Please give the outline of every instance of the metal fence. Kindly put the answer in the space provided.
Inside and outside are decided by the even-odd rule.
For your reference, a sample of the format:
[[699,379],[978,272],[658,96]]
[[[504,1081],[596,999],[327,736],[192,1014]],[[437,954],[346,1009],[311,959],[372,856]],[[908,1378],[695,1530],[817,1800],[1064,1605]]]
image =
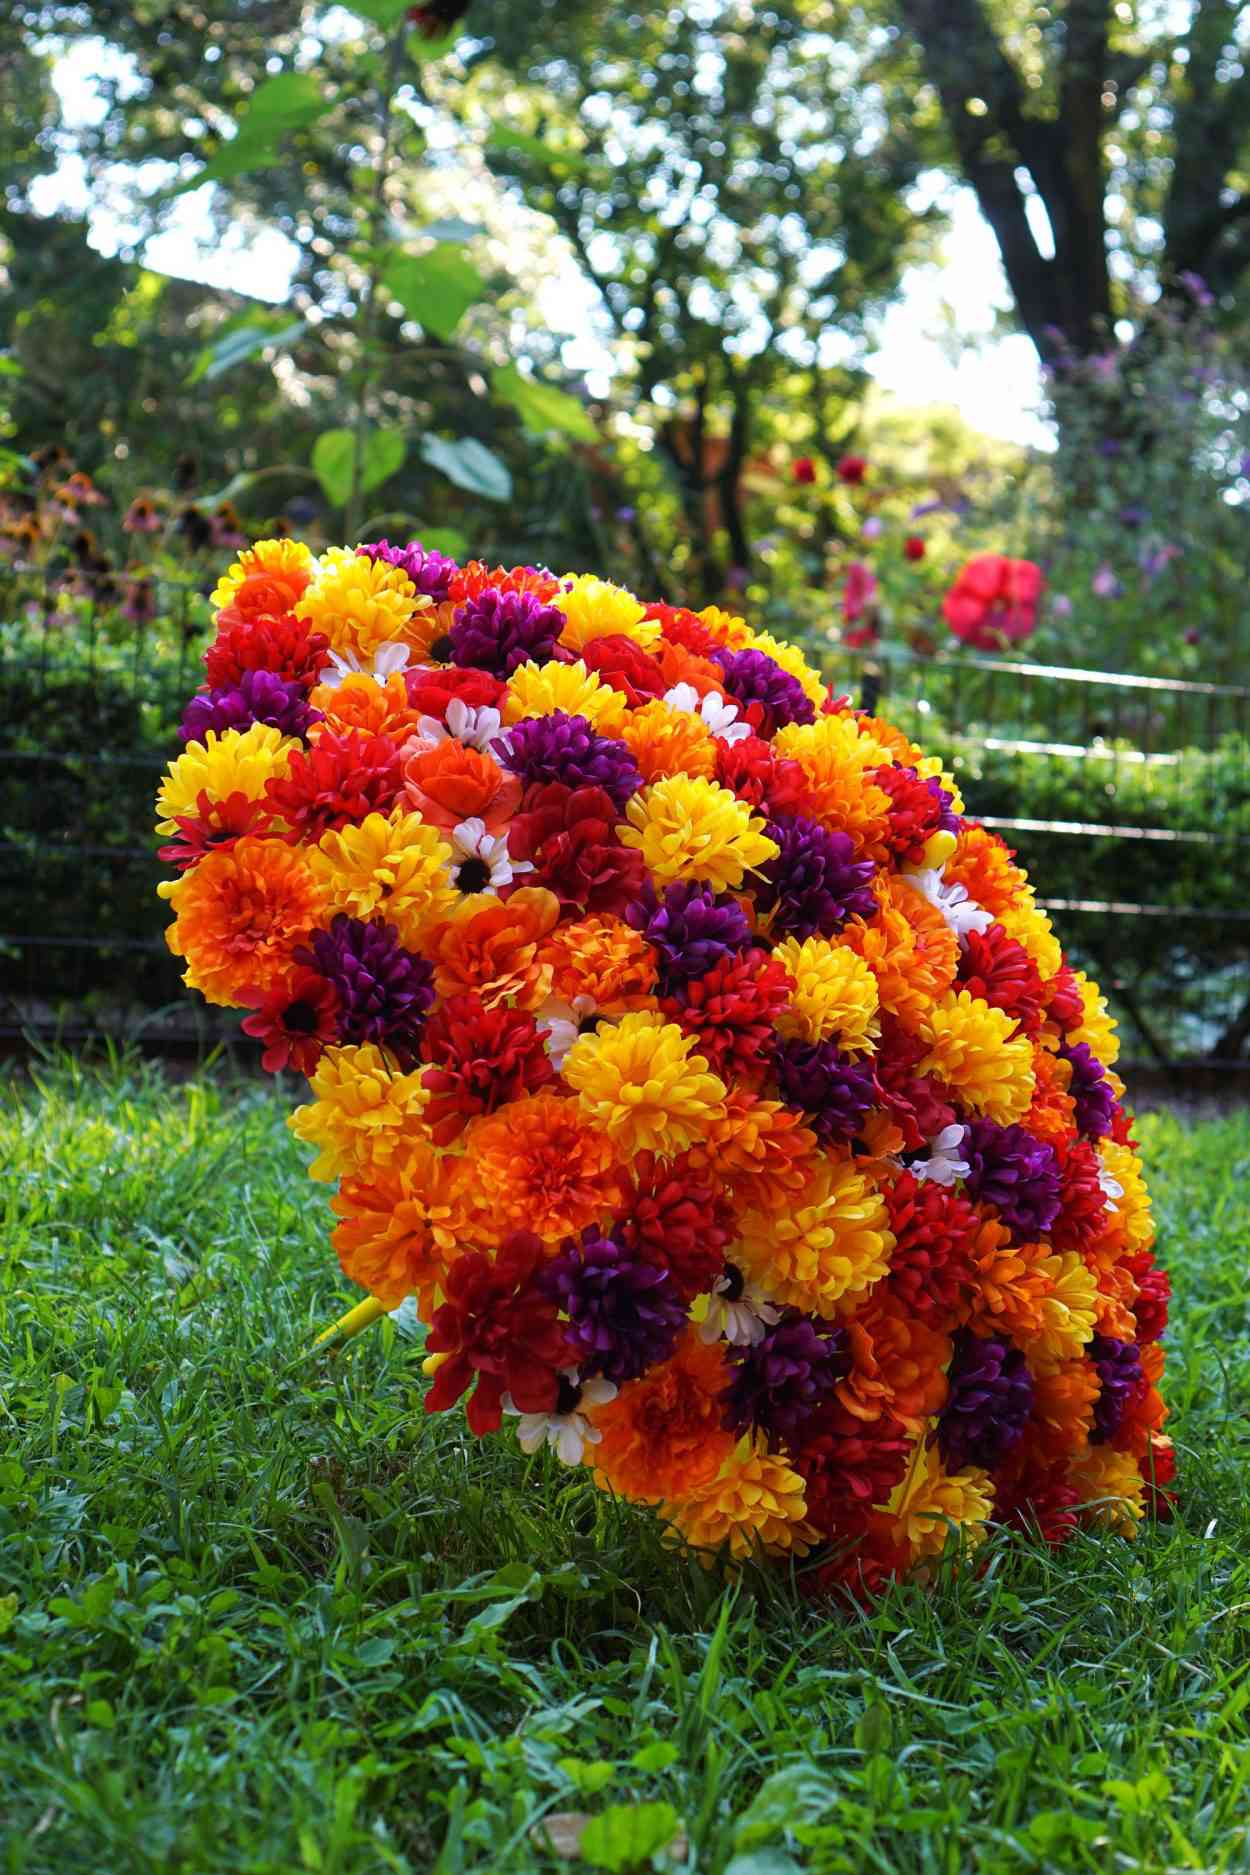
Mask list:
[[[927,660],[879,652],[833,655],[827,672],[835,687],[891,718],[959,772],[967,808],[1016,847],[1066,947],[1104,986],[1122,1023],[1128,1057],[1161,1067],[1199,1062],[1229,1072],[1250,1070],[1250,689],[1143,678],[990,659]],[[163,941],[150,803],[184,704],[196,685],[210,621],[204,593],[180,581],[160,580],[130,618],[112,595],[54,596],[29,578],[0,572],[0,1038],[54,1032],[70,1039],[107,1032],[185,1047],[234,1030],[233,1024],[186,995]]]

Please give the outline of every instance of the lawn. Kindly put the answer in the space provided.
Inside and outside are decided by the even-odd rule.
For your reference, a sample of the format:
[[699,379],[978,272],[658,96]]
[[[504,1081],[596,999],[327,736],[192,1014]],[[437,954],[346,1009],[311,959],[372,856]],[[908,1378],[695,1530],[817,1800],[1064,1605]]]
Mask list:
[[[131,1063],[92,1073],[64,1062],[0,1090],[0,1424],[0,1871],[204,1873],[649,1869],[692,1869],[703,1875],[936,1875],[974,1870],[1250,1870],[1250,1332],[1246,1223],[1250,1120],[1145,1115],[1140,1126],[1176,1293],[1167,1380],[1184,1492],[1177,1517],[1130,1542],[1081,1538],[1058,1556],[1000,1539],[928,1592],[898,1587],[869,1614],[804,1604],[787,1583],[748,1572],[733,1585],[668,1551],[649,1517],[502,1439],[474,1445],[457,1415],[423,1417],[420,1348],[402,1322],[387,1321],[337,1359],[300,1357],[347,1298],[325,1241],[326,1196],[310,1187],[272,1088],[199,1079],[174,1087]],[[536,1824],[569,1811],[593,1814],[578,1861],[560,1861]]]

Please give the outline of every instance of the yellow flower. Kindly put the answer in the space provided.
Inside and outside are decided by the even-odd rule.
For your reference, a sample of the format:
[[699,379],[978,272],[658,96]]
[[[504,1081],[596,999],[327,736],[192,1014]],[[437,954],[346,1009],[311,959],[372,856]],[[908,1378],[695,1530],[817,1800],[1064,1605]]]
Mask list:
[[296,615],[327,636],[332,650],[368,661],[383,642],[410,642],[414,649],[423,643],[424,633],[410,628],[417,614],[430,609],[430,599],[417,593],[414,584],[399,567],[333,547],[319,560],[315,577],[296,607]]
[[869,771],[890,761],[890,751],[872,735],[863,731],[849,712],[820,716],[810,725],[787,724],[776,736],[772,745],[777,755],[798,761],[807,783],[802,810],[833,830],[845,831],[853,839],[857,852],[885,858],[884,836],[888,827],[890,798],[869,776]]
[[810,701],[819,712],[827,696],[827,686],[820,674],[813,669],[795,646],[777,639],[767,632],[755,632],[751,638],[751,646],[765,654],[799,682]]
[[220,610],[234,602],[241,588],[251,581],[257,582],[265,589],[267,600],[263,610],[277,614],[289,609],[288,593],[300,591],[314,567],[314,555],[305,543],[291,539],[264,539],[244,550],[219,581],[209,599],[215,610]]
[[652,1010],[627,1013],[618,1023],[599,1022],[595,1034],[581,1037],[570,1050],[562,1070],[565,1081],[578,1092],[583,1113],[627,1156],[646,1149],[668,1156],[682,1151],[702,1139],[724,1112],[725,1084],[708,1070],[707,1059],[695,1053],[696,1039]]
[[882,1195],[852,1158],[823,1155],[807,1185],[783,1214],[749,1213],[742,1219],[740,1237],[729,1255],[774,1300],[826,1315],[843,1296],[861,1294],[886,1274],[894,1241]]
[[944,1470],[936,1444],[928,1445],[923,1433],[916,1445],[907,1474],[894,1489],[886,1509],[894,1519],[897,1539],[910,1548],[912,1560],[942,1554],[953,1526],[962,1540],[972,1548],[984,1539],[993,1501],[993,1484],[985,1470],[973,1466],[952,1474]]
[[654,645],[662,635],[659,621],[645,619],[646,608],[634,595],[623,588],[591,574],[565,576],[560,592],[553,595],[549,603],[565,614],[566,624],[561,634],[561,645],[578,652],[594,639],[605,636],[624,636],[645,647]]
[[1106,1001],[1099,988],[1084,971],[1074,971],[1074,976],[1085,1009],[1081,1025],[1066,1037],[1070,1045],[1085,1043],[1104,1067],[1110,1068],[1119,1056],[1120,1046],[1115,1023],[1109,1012]]
[[848,945],[813,936],[801,942],[792,937],[774,948],[773,956],[787,971],[796,983],[787,1008],[781,1015],[777,1025],[780,1033],[813,1043],[836,1039],[840,1047],[851,1053],[871,1052],[879,1034],[877,981],[868,964]]
[[764,833],[765,819],[755,814],[729,790],[704,777],[674,776],[661,780],[637,793],[627,805],[628,824],[617,829],[622,844],[640,850],[652,876],[663,884],[680,878],[708,882],[717,890],[740,888],[748,870],[755,870],[779,853],[778,845]]
[[380,916],[396,925],[402,945],[418,949],[432,926],[448,916],[459,901],[448,870],[453,857],[451,848],[418,813],[405,812],[401,805],[386,816],[373,812],[360,824],[326,832],[309,854],[310,864],[325,893],[329,913],[344,912],[363,921]]
[[1040,1370],[1052,1368],[1079,1355],[1094,1334],[1101,1301],[1094,1274],[1077,1252],[1064,1252],[1041,1258],[1034,1266],[1036,1275],[1044,1279],[1048,1286],[1040,1302],[1041,1325],[1037,1333],[1023,1341],[1030,1364]]
[[263,800],[268,779],[287,775],[291,752],[300,745],[269,724],[255,723],[245,730],[207,731],[204,742],[192,741],[168,767],[157,796],[158,833],[176,834],[175,815],[196,816],[199,793],[204,792],[212,803],[221,802],[237,792],[254,801]]
[[[926,780],[936,778],[941,786],[951,797],[951,807],[954,813],[961,816],[965,813],[965,805],[959,786],[952,773],[944,767],[939,756],[921,756],[914,765],[921,779]],[[943,854],[943,858],[949,857],[956,850],[957,837],[949,834],[950,845]],[[934,863],[926,859],[925,864]]]
[[744,1438],[714,1478],[692,1490],[689,1495],[661,1506],[662,1513],[672,1522],[688,1545],[705,1553],[699,1559],[710,1567],[716,1553],[726,1542],[735,1561],[761,1550],[770,1555],[806,1554],[817,1540],[818,1532],[806,1522],[805,1481],[783,1458]]
[[946,993],[923,1018],[918,1031],[930,1050],[915,1068],[919,1076],[932,1073],[954,1090],[964,1105],[1002,1125],[1020,1121],[1029,1108],[1034,1094],[1033,1049],[1028,1037],[1016,1035],[1017,1019],[963,990]]
[[326,1048],[309,1083],[316,1100],[295,1110],[286,1123],[299,1139],[319,1149],[309,1171],[315,1179],[330,1180],[338,1176],[374,1172],[389,1165],[406,1139],[421,1133],[421,1115],[427,1099],[421,1071],[406,1073],[392,1072],[378,1046],[370,1044]]
[[709,605],[696,615],[712,636],[729,649],[737,650],[751,647],[754,641],[752,633],[744,620],[714,605]]
[[1111,1223],[1131,1255],[1153,1247],[1156,1235],[1152,1215],[1150,1197],[1143,1176],[1141,1159],[1129,1147],[1104,1138],[1097,1149],[1103,1169],[1121,1186],[1121,1193],[1110,1200],[1116,1209]]
[[519,666],[507,682],[501,720],[509,726],[527,718],[543,716],[558,711],[584,716],[599,734],[617,736],[629,712],[624,695],[605,683],[579,659],[571,664],[548,663],[542,666],[531,661]]
[[1135,1538],[1138,1526],[1144,1515],[1144,1483],[1137,1461],[1132,1453],[1118,1451],[1107,1444],[1088,1447],[1074,1459],[1068,1474],[1068,1482],[1080,1492],[1085,1518],[1089,1523],[1114,1530],[1126,1537]]
[[1009,937],[1019,943],[1036,966],[1044,982],[1050,981],[1062,967],[1063,959],[1061,947],[1054,934],[1050,919],[1033,902],[1032,888],[1028,887],[1016,903],[994,913],[997,920]]

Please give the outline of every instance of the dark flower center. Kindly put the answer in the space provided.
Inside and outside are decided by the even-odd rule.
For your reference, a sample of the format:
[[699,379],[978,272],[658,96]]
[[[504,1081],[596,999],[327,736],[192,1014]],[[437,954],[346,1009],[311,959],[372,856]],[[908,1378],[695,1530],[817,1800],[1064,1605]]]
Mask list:
[[579,1037],[595,1033],[600,1019],[598,1012],[591,1012],[580,1019],[578,1026]]
[[567,1416],[576,1410],[582,1400],[582,1388],[580,1384],[571,1382],[562,1374],[559,1380],[555,1413],[559,1416]]
[[299,1034],[310,1035],[316,1032],[318,1024],[317,1010],[306,1000],[297,1000],[288,1006],[283,1015],[283,1025],[288,1032]]
[[473,893],[481,891],[490,881],[490,868],[482,859],[474,857],[463,862],[457,873],[457,883],[460,890],[465,893]]
[[450,634],[443,634],[433,642],[429,648],[428,657],[435,662],[444,663],[450,659],[452,652],[452,642]]
[[726,1262],[722,1286],[720,1293],[730,1303],[736,1302],[742,1295],[745,1284],[743,1272],[731,1262]]

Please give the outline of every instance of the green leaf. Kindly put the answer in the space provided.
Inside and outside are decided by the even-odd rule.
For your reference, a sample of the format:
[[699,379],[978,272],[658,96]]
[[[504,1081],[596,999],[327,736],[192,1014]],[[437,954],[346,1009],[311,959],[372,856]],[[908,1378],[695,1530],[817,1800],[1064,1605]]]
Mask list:
[[582,1858],[596,1867],[610,1871],[633,1870],[673,1841],[681,1829],[677,1813],[670,1803],[658,1802],[613,1805],[589,1822],[581,1835],[580,1850]]
[[[352,492],[356,444],[354,432],[346,427],[323,432],[317,439],[312,452],[312,466],[329,501],[336,507],[344,506]],[[360,482],[362,492],[370,492],[399,469],[406,455],[406,443],[401,432],[393,430],[372,430],[366,437]]]
[[270,346],[287,347],[306,330],[306,321],[296,320],[274,329],[273,323],[249,323],[236,328],[200,351],[186,380],[189,386],[201,381],[211,382],[246,360]]
[[425,528],[417,530],[423,547],[439,552],[458,561],[462,559],[467,549],[468,543],[467,536],[459,530],[451,527]]
[[575,1787],[581,1795],[596,1795],[615,1779],[616,1770],[611,1761],[602,1759],[588,1760],[569,1756],[557,1760],[557,1768]]
[[112,1705],[106,1700],[102,1698],[89,1701],[84,1709],[84,1716],[88,1724],[102,1729],[111,1730],[115,1727],[115,1717]]
[[588,159],[578,152],[561,146],[555,146],[542,138],[500,125],[491,129],[485,144],[486,149],[523,155],[549,169],[564,169],[576,172],[588,168]]
[[9,1630],[17,1613],[18,1601],[16,1593],[0,1597],[0,1636],[5,1635]]
[[568,393],[524,375],[515,364],[494,369],[491,375],[492,388],[497,396],[517,410],[526,429],[539,435],[555,431],[585,442],[598,441],[597,428],[579,402]]
[[427,39],[419,32],[414,30],[409,39],[408,49],[413,60],[420,64],[433,61],[446,56],[453,50],[460,36],[459,29],[454,29],[439,39]]
[[398,23],[413,0],[352,0],[351,11],[385,30]]
[[201,186],[206,182],[226,180],[273,162],[281,138],[290,131],[307,126],[331,107],[332,100],[325,95],[316,77],[308,73],[285,72],[263,82],[248,99],[236,119],[236,132],[194,176],[186,179],[169,192],[173,196]]
[[490,450],[472,437],[452,441],[428,434],[422,441],[421,452],[425,461],[462,489],[493,501],[509,501],[512,495],[512,481],[508,469]]
[[25,368],[16,358],[6,353],[0,353],[0,375],[7,376],[25,376]]
[[382,284],[403,306],[408,315],[442,339],[449,339],[467,308],[482,296],[486,284],[481,274],[458,250],[454,244],[443,242],[421,256],[399,255],[389,263],[382,277]]

